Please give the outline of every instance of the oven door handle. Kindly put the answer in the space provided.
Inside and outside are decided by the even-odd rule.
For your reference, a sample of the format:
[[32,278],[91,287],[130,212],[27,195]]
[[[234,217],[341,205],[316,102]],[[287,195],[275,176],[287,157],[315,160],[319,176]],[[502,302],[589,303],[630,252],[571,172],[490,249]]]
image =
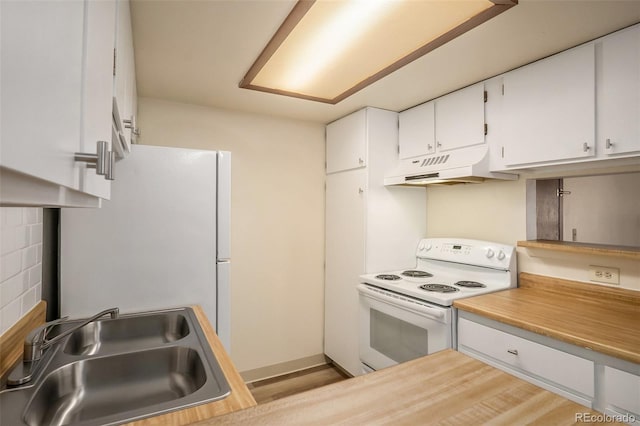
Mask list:
[[361,284],[357,287],[361,294],[383,302],[407,309],[417,313],[423,316],[432,318],[438,320],[442,320],[446,314],[443,310],[436,307],[432,307],[418,301],[414,301],[402,295],[382,290],[374,289],[364,284]]

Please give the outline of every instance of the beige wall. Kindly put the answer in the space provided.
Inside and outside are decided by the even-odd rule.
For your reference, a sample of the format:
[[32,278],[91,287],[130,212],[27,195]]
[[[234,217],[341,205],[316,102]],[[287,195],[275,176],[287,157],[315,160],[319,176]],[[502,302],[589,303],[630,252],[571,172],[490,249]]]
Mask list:
[[293,361],[292,365],[301,366],[300,359],[318,358],[323,352],[324,246],[324,126],[320,124],[275,118],[145,98],[139,98],[139,125],[143,144],[232,151],[232,197],[231,356],[240,372]]
[[[513,245],[520,240],[526,240],[526,177],[536,177],[532,175],[524,175],[517,181],[497,181],[474,184],[439,187],[428,187],[427,216],[427,236],[432,237],[455,236],[493,241]],[[588,282],[589,265],[607,266],[620,268],[620,287],[640,290],[640,262],[613,257],[567,254],[550,251],[518,248],[518,272],[526,272]]]

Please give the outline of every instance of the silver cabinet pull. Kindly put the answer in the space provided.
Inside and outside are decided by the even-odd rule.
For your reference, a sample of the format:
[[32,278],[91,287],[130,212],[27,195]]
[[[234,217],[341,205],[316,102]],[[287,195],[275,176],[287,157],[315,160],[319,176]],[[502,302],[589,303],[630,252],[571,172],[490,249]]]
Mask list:
[[361,188],[359,188],[358,191],[359,194],[363,194],[364,192],[365,191]]
[[[78,152],[74,153],[74,159],[75,161],[87,163],[87,168],[95,168],[97,175],[105,176],[105,179],[114,180],[109,177],[109,168],[113,169],[113,163],[115,159],[115,152],[109,151],[107,142],[98,140],[96,148],[96,154]],[[110,176],[113,176],[112,171]]]
[[588,143],[585,142],[583,145],[583,152],[588,152],[591,148]]
[[442,143],[439,141],[437,141],[436,145],[438,148],[442,147]]
[[514,349],[508,349],[507,352],[513,355],[518,355],[518,350]]
[[610,139],[606,139],[606,141],[605,148],[607,149],[611,149],[614,144],[612,143]]
[[361,158],[359,158],[358,161],[360,165],[364,164],[364,160]]
[[433,145],[432,144],[428,144],[427,149],[428,147],[428,151],[431,151],[433,149]]
[[113,151],[109,151],[107,157],[107,165],[106,170],[105,179],[113,181],[114,179],[115,181],[115,165],[116,153]]
[[123,120],[126,129],[131,129],[134,136],[140,136],[140,132],[139,128],[135,126],[135,117],[131,115],[131,119],[127,120]]

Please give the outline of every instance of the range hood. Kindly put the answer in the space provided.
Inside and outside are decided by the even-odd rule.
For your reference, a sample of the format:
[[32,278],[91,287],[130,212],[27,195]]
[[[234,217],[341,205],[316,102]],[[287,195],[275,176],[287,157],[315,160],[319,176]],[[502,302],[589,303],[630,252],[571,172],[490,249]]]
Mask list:
[[408,159],[400,160],[398,167],[386,175],[384,181],[385,186],[400,185],[407,186],[450,185],[464,183],[478,183],[488,180],[518,180],[518,174],[489,172],[489,148],[487,144],[480,144],[456,149]]

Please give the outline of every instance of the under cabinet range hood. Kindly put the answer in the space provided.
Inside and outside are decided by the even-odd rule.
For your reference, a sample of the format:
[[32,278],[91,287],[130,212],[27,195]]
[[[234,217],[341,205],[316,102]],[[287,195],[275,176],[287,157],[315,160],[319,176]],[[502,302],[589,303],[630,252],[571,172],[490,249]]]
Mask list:
[[489,149],[487,144],[472,146],[406,159],[399,160],[398,167],[386,175],[384,181],[385,186],[400,185],[407,186],[450,185],[464,183],[478,183],[487,180],[518,180],[518,174],[489,172]]

